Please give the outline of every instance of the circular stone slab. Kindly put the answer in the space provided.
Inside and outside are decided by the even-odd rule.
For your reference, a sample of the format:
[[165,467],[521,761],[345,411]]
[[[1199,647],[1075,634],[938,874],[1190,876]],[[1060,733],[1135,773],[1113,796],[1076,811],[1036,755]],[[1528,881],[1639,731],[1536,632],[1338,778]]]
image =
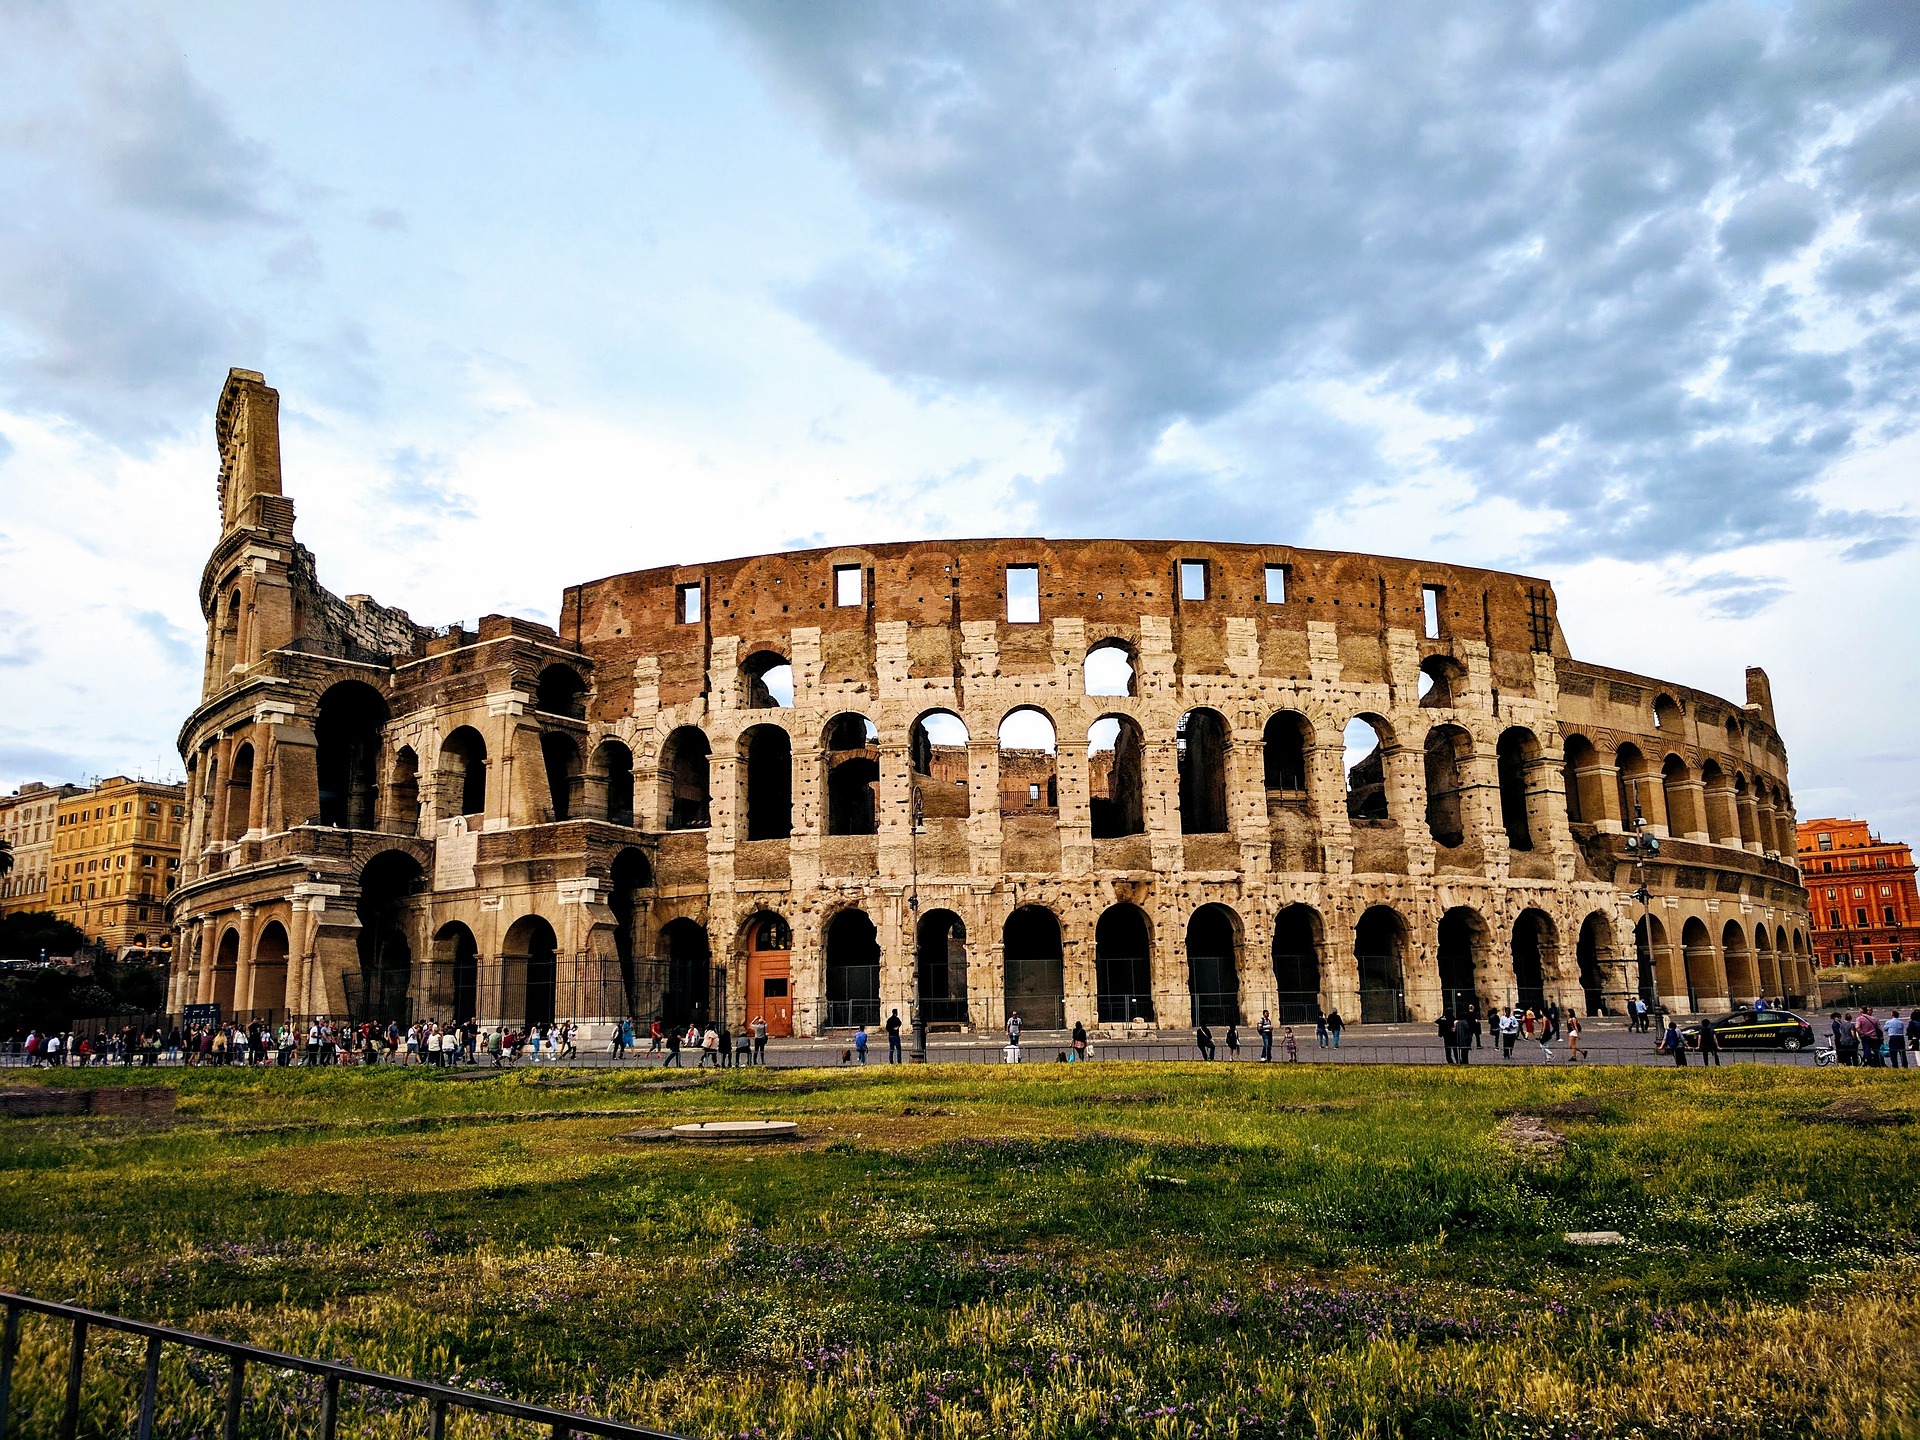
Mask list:
[[754,1143],[793,1138],[797,1133],[797,1122],[776,1120],[744,1120],[699,1122],[672,1126],[672,1134],[681,1139],[710,1143]]

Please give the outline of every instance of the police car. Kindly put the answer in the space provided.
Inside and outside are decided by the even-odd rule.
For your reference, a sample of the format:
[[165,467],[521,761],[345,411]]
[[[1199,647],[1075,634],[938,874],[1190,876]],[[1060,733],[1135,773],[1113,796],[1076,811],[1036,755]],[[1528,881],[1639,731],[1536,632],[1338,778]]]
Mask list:
[[[1718,1045],[1724,1050],[1747,1049],[1775,1049],[1794,1052],[1813,1047],[1815,1035],[1811,1024],[1792,1012],[1771,1008],[1759,1011],[1742,1007],[1712,1021]],[[1700,1040],[1698,1023],[1682,1028],[1683,1039],[1689,1048],[1698,1050]]]

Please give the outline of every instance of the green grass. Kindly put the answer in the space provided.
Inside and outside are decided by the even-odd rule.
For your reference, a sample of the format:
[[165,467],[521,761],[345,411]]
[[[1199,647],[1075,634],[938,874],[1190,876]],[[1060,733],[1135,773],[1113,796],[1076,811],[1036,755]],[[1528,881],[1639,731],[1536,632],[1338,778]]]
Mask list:
[[[1915,1083],[1895,1074],[1774,1069],[1525,1071],[1108,1064],[735,1073],[666,1093],[647,1075],[596,1076],[560,1087],[526,1072],[465,1084],[405,1070],[179,1074],[180,1117],[170,1125],[72,1119],[0,1122],[0,1285],[404,1374],[444,1377],[699,1435],[1775,1436],[1920,1432],[1920,1257],[1915,1250],[1916,1127],[1806,1123],[1800,1117],[1844,1096],[1912,1116]],[[721,1115],[797,1118],[806,1138],[794,1147],[710,1150],[620,1142],[624,1130]],[[32,1322],[22,1354],[28,1434],[53,1434],[63,1338]],[[1502,1114],[1579,1098],[1597,1100],[1596,1114],[1552,1120],[1569,1143],[1548,1155],[1518,1154],[1495,1135]],[[164,1417],[172,1434],[204,1433],[217,1405],[211,1380],[174,1361]],[[93,1433],[117,1433],[140,1357],[101,1343],[110,1361],[87,1411]],[[263,1375],[248,1433],[281,1434],[295,1382]],[[420,1415],[354,1413],[360,1434],[420,1433]],[[1578,1249],[1564,1232],[1618,1229],[1627,1246]]]

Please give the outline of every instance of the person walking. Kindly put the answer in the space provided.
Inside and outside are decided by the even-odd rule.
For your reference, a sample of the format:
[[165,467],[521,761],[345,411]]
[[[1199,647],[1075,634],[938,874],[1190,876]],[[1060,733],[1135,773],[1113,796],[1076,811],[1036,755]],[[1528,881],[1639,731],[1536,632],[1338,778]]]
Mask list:
[[902,1024],[897,1008],[893,1008],[885,1023],[888,1046],[888,1064],[900,1064],[903,1058],[901,1034]]
[[1327,1014],[1327,1029],[1331,1040],[1332,1048],[1339,1049],[1345,1025],[1345,1021],[1336,1007]]
[[1702,1065],[1710,1064],[1717,1067],[1721,1064],[1720,1055],[1721,1048],[1717,1032],[1710,1017],[1702,1016],[1699,1026],[1699,1047]]
[[659,1017],[655,1016],[649,1023],[649,1032],[650,1044],[648,1054],[652,1055],[662,1053],[664,1038],[662,1025]]
[[663,1037],[664,1054],[660,1068],[684,1068],[681,1055],[682,1041],[677,1026],[667,1031]]
[[1682,1068],[1687,1064],[1686,1053],[1687,1047],[1674,1018],[1669,1016],[1665,1033],[1658,1047],[1658,1052],[1671,1055],[1674,1065]]
[[1582,1032],[1579,1016],[1570,1014],[1567,1021],[1566,1034],[1569,1062],[1576,1062],[1581,1058],[1580,1047]]
[[1215,1057],[1215,1046],[1210,1029],[1207,1025],[1201,1023],[1196,1027],[1195,1036],[1195,1043],[1201,1058],[1205,1061],[1212,1061]]
[[1284,1029],[1283,1047],[1288,1062],[1298,1062],[1298,1046],[1293,1027],[1289,1026]]
[[1071,1043],[1074,1057],[1078,1062],[1087,1060],[1088,1042],[1088,1034],[1082,1021],[1076,1020],[1071,1033]]
[[700,1045],[701,1055],[696,1068],[704,1070],[710,1063],[717,1070],[721,1066],[719,1034],[711,1025],[702,1032]]
[[1549,1042],[1557,1040],[1560,1034],[1561,1014],[1557,1001],[1550,1001],[1547,1006],[1545,1039]]
[[1501,1013],[1499,1019],[1500,1040],[1503,1060],[1511,1060],[1513,1049],[1519,1037],[1521,1026],[1521,1019],[1513,1013],[1512,1006],[1507,1006]]
[[763,1015],[756,1015],[750,1024],[753,1038],[753,1063],[757,1066],[765,1066],[765,1053],[768,1035],[768,1025]]
[[1903,1020],[1899,1011],[1895,1008],[1881,1027],[1887,1051],[1887,1063],[1892,1068],[1909,1068],[1908,1022]]
[[867,1052],[869,1039],[866,1027],[863,1023],[858,1026],[854,1035],[853,1046],[858,1063],[864,1066],[867,1062]]
[[1230,1022],[1226,1033],[1225,1040],[1229,1061],[1238,1060],[1240,1055],[1240,1041],[1236,1023]]
[[1435,1021],[1436,1033],[1442,1044],[1446,1064],[1451,1065],[1456,1063],[1456,1021],[1450,1011],[1443,1011]]
[[1263,1010],[1256,1027],[1261,1041],[1261,1051],[1260,1060],[1265,1063],[1271,1063],[1273,1052],[1274,1028],[1268,1011]]
[[1327,1048],[1329,1044],[1329,1034],[1325,1015],[1316,1006],[1315,1020],[1316,1040],[1319,1048]]

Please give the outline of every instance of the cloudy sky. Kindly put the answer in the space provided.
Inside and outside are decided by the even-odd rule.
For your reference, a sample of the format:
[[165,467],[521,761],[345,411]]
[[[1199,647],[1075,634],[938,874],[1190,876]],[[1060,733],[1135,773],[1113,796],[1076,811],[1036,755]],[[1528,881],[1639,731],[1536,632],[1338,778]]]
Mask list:
[[210,411],[229,365],[260,369],[282,393],[286,483],[330,589],[373,594],[435,624],[502,610],[550,619],[563,584],[640,566],[842,541],[1010,533],[1257,539],[1443,558],[1548,574],[1576,654],[1741,696],[1745,664],[1771,670],[1801,815],[1860,813],[1920,841],[1915,642],[1920,504],[1920,7],[1906,0],[1817,3],[1361,3],[711,2],[115,5],[0,0],[0,784],[177,769],[173,736],[196,697],[202,633],[195,586],[216,525]]

